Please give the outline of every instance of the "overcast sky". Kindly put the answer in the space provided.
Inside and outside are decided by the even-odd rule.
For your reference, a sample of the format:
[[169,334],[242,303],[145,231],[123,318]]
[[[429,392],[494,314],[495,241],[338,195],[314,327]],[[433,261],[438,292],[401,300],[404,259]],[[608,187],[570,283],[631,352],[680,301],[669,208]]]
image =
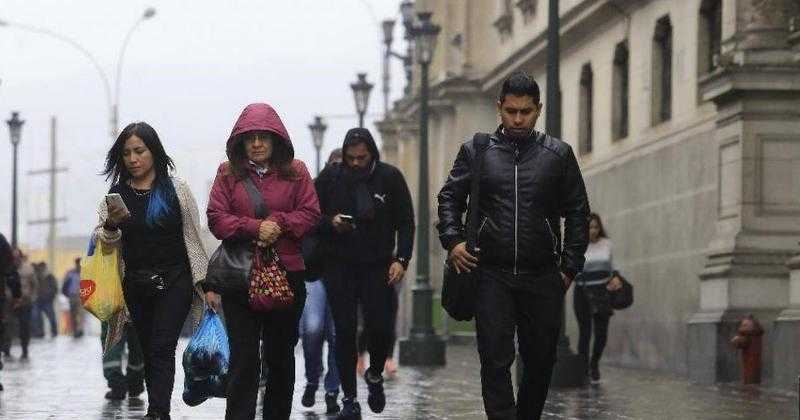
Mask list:
[[[250,102],[268,102],[276,108],[293,139],[297,158],[304,160],[313,172],[314,152],[307,127],[315,114],[330,115],[323,156],[340,144],[346,130],[357,124],[350,85],[357,72],[366,72],[375,86],[371,94],[369,114],[382,114],[380,19],[397,18],[399,0],[240,0],[225,2],[207,0],[125,1],[0,0],[0,20],[41,27],[74,39],[92,53],[114,86],[118,53],[127,31],[148,6],[156,7],[156,17],[142,23],[132,37],[123,64],[120,97],[120,127],[138,119],[152,123],[177,165],[178,174],[189,181],[204,214],[208,190],[219,163],[224,160],[224,143],[240,111]],[[73,47],[58,40],[12,27],[0,27],[0,116],[4,121],[17,110],[25,121],[20,149],[20,242],[35,247],[43,244],[47,227],[27,227],[27,221],[47,217],[48,177],[25,174],[49,165],[49,118],[58,117],[58,161],[70,170],[59,176],[58,214],[70,220],[59,226],[61,236],[87,234],[96,220],[95,205],[109,187],[98,173],[109,145],[109,113],[102,81],[92,63]],[[12,154],[6,124],[1,124],[0,135],[0,232],[10,236]],[[399,97],[404,79],[399,63],[393,65],[392,100]],[[369,117],[366,124],[376,135],[372,121]],[[394,39],[401,38],[399,26]]]

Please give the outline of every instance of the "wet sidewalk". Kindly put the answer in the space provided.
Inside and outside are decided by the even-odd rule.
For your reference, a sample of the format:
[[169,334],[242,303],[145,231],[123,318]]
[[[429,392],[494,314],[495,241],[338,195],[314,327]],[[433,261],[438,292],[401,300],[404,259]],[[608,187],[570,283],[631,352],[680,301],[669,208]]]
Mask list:
[[[605,367],[603,371],[604,382],[599,385],[580,389],[552,391],[546,407],[545,419],[660,419],[704,420],[741,419],[766,420],[797,418],[797,394],[743,387],[735,385],[703,386],[690,384],[685,379],[651,372]],[[39,340],[32,343],[30,360],[24,363],[16,358],[6,361],[0,379],[6,390],[0,394],[0,418],[27,420],[50,419],[132,419],[143,417],[146,408],[146,399],[129,399],[119,403],[108,402],[102,397],[107,390],[101,368],[99,339],[95,337],[76,339],[61,337],[55,340]],[[439,369],[416,369],[401,367],[397,376],[386,382],[388,404],[384,413],[377,415],[370,413],[366,403],[366,390],[359,380],[359,392],[365,419],[396,419],[409,420],[452,419],[475,420],[484,419],[478,375],[479,364],[474,348],[470,346],[449,346],[448,351],[448,367]],[[225,400],[213,398],[197,407],[188,407],[182,402],[183,380],[182,368],[178,365],[172,410],[172,419],[224,419]],[[293,419],[327,419],[320,391],[317,405],[310,410],[299,405],[304,383],[302,357],[298,351],[297,366],[298,385],[295,390]],[[187,342],[182,340],[179,347],[180,355]],[[19,355],[19,347],[14,347],[11,354]]]

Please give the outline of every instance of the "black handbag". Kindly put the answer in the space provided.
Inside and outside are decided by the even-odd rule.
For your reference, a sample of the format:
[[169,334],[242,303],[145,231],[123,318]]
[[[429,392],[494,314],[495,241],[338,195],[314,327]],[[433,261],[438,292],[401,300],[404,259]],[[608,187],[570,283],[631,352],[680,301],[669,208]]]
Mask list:
[[[206,278],[204,282],[210,289],[220,292],[239,292],[246,293],[249,288],[251,271],[255,246],[255,240],[223,240],[221,244],[210,257]],[[263,197],[257,189],[252,179],[248,176],[243,182],[254,209],[254,216],[259,219],[265,219],[267,212],[267,208]]]
[[[447,258],[444,265],[443,276],[443,282],[441,296],[441,303],[446,312],[454,319],[458,321],[468,321],[474,319],[477,296],[478,280],[477,269],[473,269],[470,273],[458,273]],[[466,228],[466,234],[467,238],[466,245],[469,252],[476,256],[477,233],[479,218],[480,177],[483,169],[484,153],[489,144],[489,135],[485,133],[476,133],[473,139],[475,154],[471,169],[471,180]]]
[[623,287],[614,291],[609,292],[609,303],[612,308],[616,310],[622,310],[630,307],[633,303],[633,285],[620,275],[619,277]]

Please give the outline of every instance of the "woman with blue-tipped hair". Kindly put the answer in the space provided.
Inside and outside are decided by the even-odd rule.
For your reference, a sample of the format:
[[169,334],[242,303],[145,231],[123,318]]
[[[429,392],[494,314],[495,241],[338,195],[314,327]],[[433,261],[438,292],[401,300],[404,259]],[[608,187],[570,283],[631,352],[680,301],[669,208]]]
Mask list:
[[169,172],[174,169],[173,161],[167,154],[155,130],[148,123],[138,122],[127,125],[107,154],[104,173],[112,182],[112,187],[99,208],[100,223],[95,232],[95,238],[107,245],[119,247],[124,269],[123,288],[126,303],[144,354],[146,384],[149,403],[146,419],[169,419],[170,401],[175,376],[175,351],[180,332],[191,308],[194,320],[199,320],[203,307],[203,294],[197,283],[205,278],[208,259],[199,237],[199,218],[196,202],[187,184]]

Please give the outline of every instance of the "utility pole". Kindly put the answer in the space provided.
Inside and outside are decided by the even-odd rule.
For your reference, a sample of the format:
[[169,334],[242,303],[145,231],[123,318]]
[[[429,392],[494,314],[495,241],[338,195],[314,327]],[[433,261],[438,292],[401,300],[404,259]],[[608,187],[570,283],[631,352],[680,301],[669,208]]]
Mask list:
[[55,263],[57,228],[57,224],[68,220],[64,217],[56,218],[57,189],[57,174],[61,172],[66,172],[68,168],[62,167],[57,167],[57,150],[56,137],[57,123],[55,117],[51,117],[51,133],[50,137],[51,149],[50,155],[51,159],[49,168],[39,170],[29,171],[28,175],[32,176],[49,174],[50,180],[49,209],[49,217],[45,219],[29,221],[27,225],[35,225],[48,224],[48,266],[51,271],[54,269]]

